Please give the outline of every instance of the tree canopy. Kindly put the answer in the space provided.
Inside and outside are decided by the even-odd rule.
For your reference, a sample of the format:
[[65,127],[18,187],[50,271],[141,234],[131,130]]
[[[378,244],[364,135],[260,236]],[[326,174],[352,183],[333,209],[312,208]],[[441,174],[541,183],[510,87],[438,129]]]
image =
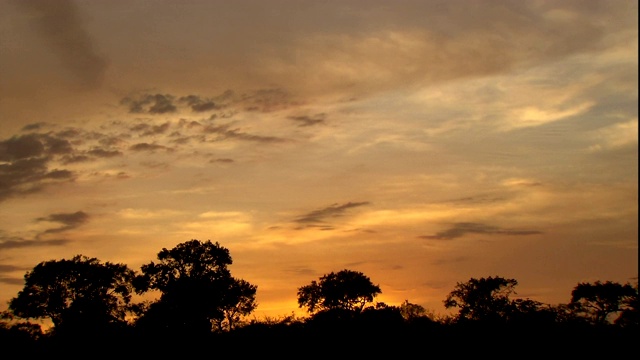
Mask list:
[[91,258],[81,255],[77,255],[70,259],[44,261],[35,266],[33,270],[26,273],[24,288],[9,302],[9,310],[15,315],[23,318],[50,319],[58,332],[74,328],[96,328],[124,324],[133,291],[132,281],[136,273],[123,264],[102,263],[96,258]]
[[218,243],[209,241],[203,242],[196,239],[179,244],[171,249],[163,248],[157,255],[159,263],[151,262],[141,267],[142,275],[137,277],[135,283],[137,292],[142,293],[150,289],[161,291],[161,297],[149,306],[147,310],[139,320],[139,326],[173,332],[181,332],[187,330],[205,333],[211,331],[213,322],[220,327],[226,322],[229,328],[238,321],[239,316],[248,314],[256,308],[255,298],[257,287],[243,280],[233,278],[228,268],[232,261],[229,251]]
[[297,293],[298,299],[298,304],[300,308],[306,307],[310,313],[326,310],[335,310],[333,309],[361,312],[366,304],[372,302],[377,295],[381,293],[379,286],[373,284],[369,278],[361,272],[345,269],[336,273],[332,272],[323,276],[317,281],[313,280],[310,284],[299,288]]
[[605,324],[610,322],[609,317],[614,314],[626,310],[626,317],[630,313],[629,309],[633,308],[633,298],[637,302],[637,286],[635,289],[630,283],[622,284],[609,281],[603,282],[597,281],[594,283],[579,282],[571,293],[571,301],[569,304],[574,310],[596,324]]
[[465,283],[457,283],[453,291],[449,293],[444,302],[446,308],[456,307],[460,309],[458,317],[459,320],[481,320],[485,321],[492,320],[504,319],[511,308],[511,303],[509,296],[515,292],[514,288],[517,284],[516,279],[509,279],[497,276],[493,277],[490,276],[486,278],[472,278]]

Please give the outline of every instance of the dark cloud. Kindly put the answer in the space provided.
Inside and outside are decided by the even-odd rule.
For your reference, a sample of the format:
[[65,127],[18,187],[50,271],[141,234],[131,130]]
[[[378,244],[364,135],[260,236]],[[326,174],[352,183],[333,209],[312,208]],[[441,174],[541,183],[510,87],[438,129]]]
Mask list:
[[506,229],[479,223],[460,222],[462,223],[456,223],[450,228],[444,231],[439,232],[434,235],[428,235],[420,236],[420,238],[425,239],[448,240],[461,237],[467,234],[484,234],[507,235],[521,236],[528,235],[541,234],[541,231],[530,230]]
[[312,276],[316,276],[317,272],[311,268],[299,266],[295,266],[297,267],[291,267],[287,269],[284,269],[284,272],[289,273],[291,273],[299,275]]
[[165,133],[169,128],[171,123],[167,122],[162,124],[152,126],[149,131],[145,132],[142,134],[143,136],[159,134]]
[[210,99],[204,99],[199,96],[195,95],[182,96],[184,97],[179,98],[179,101],[188,103],[187,104],[191,107],[192,111],[197,112],[203,112],[217,109],[216,103],[215,103]]
[[21,248],[39,247],[54,246],[61,246],[66,244],[71,241],[64,239],[52,239],[50,240],[10,240],[0,241],[0,249],[3,250]]
[[[128,107],[130,113],[154,114],[174,113],[180,111],[179,105],[188,107],[189,111],[200,113],[209,111],[220,110],[231,107],[230,111],[218,114],[211,114],[210,120],[218,117],[227,118],[231,117],[239,110],[265,113],[284,109],[300,104],[293,100],[291,95],[283,89],[275,88],[273,89],[263,89],[241,94],[237,94],[229,90],[217,96],[209,97],[193,94],[182,96],[177,96],[169,94],[151,94],[147,93],[121,98],[120,104]],[[306,120],[314,123],[319,121],[318,117],[317,116]]]
[[208,162],[213,163],[233,163],[234,161],[233,159],[227,158],[215,158],[217,159],[212,159]]
[[25,282],[23,277],[0,277],[0,283],[2,283],[10,285],[23,285]]
[[211,125],[204,127],[203,132],[211,134],[217,134],[221,137],[215,140],[228,139],[234,139],[250,141],[269,143],[279,143],[289,141],[286,139],[277,137],[256,135],[240,132],[240,129],[231,129],[229,124],[225,124],[223,125],[217,125],[215,126]]
[[193,128],[194,127],[200,127],[203,125],[197,121],[191,121],[184,119],[180,119],[178,123],[178,126],[181,127],[185,127],[189,129]]
[[171,150],[171,149],[165,146],[156,144],[142,143],[137,143],[137,144],[130,146],[129,149],[133,151],[146,151],[165,150]]
[[44,157],[32,158],[20,159],[12,162],[0,164],[0,201],[6,200],[7,198],[18,195],[24,195],[40,191],[45,186],[51,185],[52,183],[71,180],[74,178],[74,174],[67,170],[57,170],[48,171],[47,164],[50,158]]
[[37,134],[26,134],[28,135],[16,136],[0,142],[0,161],[11,161],[41,156],[45,150],[45,146],[41,140],[41,136]]
[[108,136],[98,140],[98,141],[101,145],[108,146],[114,146],[119,144],[123,142],[123,141],[120,137],[112,136]]
[[0,273],[12,272],[14,271],[24,269],[13,265],[6,265],[0,264]]
[[56,132],[55,136],[59,137],[64,138],[76,138],[81,135],[82,135],[82,133],[79,129],[69,128],[71,129],[66,129],[62,131]]
[[48,154],[69,154],[73,152],[73,148],[71,144],[68,140],[54,137],[52,136],[46,135],[42,137],[46,146],[46,150]]
[[46,217],[37,218],[36,221],[41,221],[54,222],[61,223],[63,226],[46,230],[44,233],[57,233],[73,229],[78,227],[84,224],[89,221],[90,215],[82,211],[78,211],[73,213],[57,213],[51,214]]
[[46,179],[70,179],[73,177],[73,173],[71,171],[67,170],[59,170],[55,169],[47,173],[43,178]]
[[134,125],[130,129],[131,131],[140,132],[142,136],[148,136],[162,134],[168,130],[170,126],[170,122],[166,122],[159,125],[153,125],[142,123]]
[[49,134],[44,134],[33,133],[25,135],[16,136],[0,142],[0,161],[5,161],[9,162],[17,160],[25,159],[43,156],[71,154],[74,150],[72,145],[68,140],[56,137]]
[[324,123],[326,115],[324,113],[320,113],[313,116],[289,116],[288,118],[294,121],[295,122],[297,122],[299,127],[303,127],[315,125]]
[[174,97],[168,94],[144,94],[136,98],[126,97],[121,100],[121,104],[128,106],[131,113],[143,113],[156,114],[173,113],[177,111],[177,106],[173,103]]
[[317,210],[311,212],[301,216],[295,219],[295,222],[300,223],[314,223],[323,222],[329,218],[334,218],[338,217],[343,216],[346,211],[353,208],[362,206],[369,205],[369,202],[350,202],[343,204],[333,204],[327,207]]
[[66,156],[62,158],[63,163],[66,164],[75,163],[86,162],[92,159],[88,156],[84,155],[72,155],[70,156]]
[[100,148],[94,148],[90,150],[89,149],[88,154],[89,154],[96,157],[105,158],[109,158],[123,155],[122,151],[116,150],[108,150]]
[[35,28],[55,53],[59,56],[63,63],[77,79],[79,84],[86,88],[93,88],[100,85],[107,68],[107,61],[94,50],[92,42],[82,23],[80,15],[76,4],[70,0],[59,0],[55,1],[43,0],[31,0],[27,1],[14,1],[20,8],[28,12]]
[[39,122],[41,123],[34,123],[25,125],[21,130],[24,131],[32,131],[39,130],[45,126],[47,124],[43,122]]

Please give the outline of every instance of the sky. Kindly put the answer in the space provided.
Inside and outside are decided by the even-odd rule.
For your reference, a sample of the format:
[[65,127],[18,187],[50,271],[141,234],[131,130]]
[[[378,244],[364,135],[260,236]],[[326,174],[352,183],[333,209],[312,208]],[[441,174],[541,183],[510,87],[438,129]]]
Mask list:
[[580,282],[638,282],[638,2],[630,0],[587,1],[363,0],[320,1],[300,0],[173,1],[165,0],[0,0],[0,311],[24,287],[24,274],[41,262],[83,255],[105,262],[124,263],[137,272],[160,252],[192,239],[217,242],[231,252],[231,274],[257,286],[256,318],[306,314],[297,304],[297,290],[328,273],[346,269],[362,272],[383,291],[374,301],[396,306],[407,300],[437,314],[448,314],[442,302],[457,284],[475,278],[498,276],[517,280],[515,298],[527,298],[553,305],[569,303],[572,289]]

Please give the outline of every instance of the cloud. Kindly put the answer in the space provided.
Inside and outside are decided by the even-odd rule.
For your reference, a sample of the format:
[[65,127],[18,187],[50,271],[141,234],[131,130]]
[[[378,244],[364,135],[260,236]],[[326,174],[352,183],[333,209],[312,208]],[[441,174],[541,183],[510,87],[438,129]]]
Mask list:
[[28,12],[34,26],[52,49],[76,78],[79,84],[86,88],[95,88],[101,84],[107,68],[107,60],[95,52],[91,38],[83,26],[76,4],[70,0],[50,1],[46,0],[15,1],[20,8]]
[[22,277],[18,278],[2,277],[0,277],[0,283],[2,283],[10,285],[22,285],[24,284],[24,280]]
[[37,240],[8,240],[0,241],[0,249],[5,250],[9,249],[24,248],[36,247],[55,246],[61,246],[66,244],[71,241],[64,239],[55,239],[43,240],[39,239]]
[[456,223],[450,228],[444,231],[439,232],[434,235],[429,235],[419,236],[419,238],[425,239],[448,240],[461,237],[467,234],[487,234],[510,235],[519,236],[541,234],[541,231],[531,230],[505,229],[494,226],[478,223],[459,222],[461,223]]
[[349,202],[344,204],[333,204],[327,207],[317,210],[310,212],[295,219],[295,222],[300,223],[321,223],[330,218],[334,218],[343,216],[346,211],[353,208],[362,206],[369,205],[369,202]]
[[298,123],[298,127],[303,127],[315,125],[324,123],[326,115],[323,113],[319,113],[321,114],[317,114],[314,116],[289,116],[288,118],[293,121]]
[[168,130],[170,126],[170,122],[166,122],[159,125],[152,125],[143,123],[137,124],[130,128],[131,131],[141,132],[141,136],[146,136],[162,134]]
[[[38,133],[32,133],[16,136],[0,141],[0,201],[16,195],[24,195],[37,192],[52,184],[73,180],[76,176],[72,171],[65,169],[50,169],[50,164],[54,164],[58,160],[65,164],[81,162],[90,160],[83,151],[75,149],[72,142],[62,137],[78,137],[83,134],[83,138],[88,140],[89,136],[76,129],[68,129],[62,132],[42,134]],[[91,155],[100,155],[99,151]]]
[[617,149],[629,146],[637,146],[638,142],[638,118],[627,121],[628,122],[617,123],[593,132],[593,137],[598,143],[589,147],[589,151],[597,152],[599,151]]
[[46,217],[40,217],[35,220],[40,221],[54,222],[61,223],[63,226],[56,228],[48,229],[43,233],[57,233],[70,230],[78,227],[84,224],[89,221],[90,215],[82,211],[78,211],[73,213],[57,213],[51,214]]
[[203,112],[217,109],[216,103],[210,99],[204,99],[197,95],[190,95],[184,96],[179,98],[179,101],[188,103],[187,104],[191,107],[192,111],[197,112]]
[[94,148],[90,150],[87,153],[96,157],[105,158],[109,158],[118,156],[122,156],[123,154],[121,151],[117,150],[108,150],[100,148]]
[[47,124],[43,122],[38,122],[40,123],[34,123],[25,125],[21,130],[24,131],[31,131],[38,130],[45,126]]
[[234,161],[233,159],[229,158],[215,158],[217,159],[212,159],[208,161],[211,163],[233,163]]
[[49,171],[47,167],[48,158],[28,158],[18,160],[8,163],[0,163],[0,201],[6,200],[7,198],[18,195],[25,195],[40,191],[46,186],[59,182],[73,180],[74,176],[72,172],[67,170],[55,170]]
[[21,270],[22,268],[12,265],[4,265],[0,264],[0,273],[12,272],[17,270]]
[[203,130],[203,132],[208,133],[212,133],[220,135],[220,138],[216,140],[229,139],[234,139],[267,143],[276,143],[287,142],[287,139],[271,136],[263,136],[250,134],[242,132],[238,129],[231,129],[229,124],[225,124],[223,125],[212,125],[206,126]]
[[172,149],[162,145],[145,143],[138,143],[129,147],[130,150],[135,151],[151,151],[167,149],[165,150],[170,150]]
[[167,94],[144,94],[135,98],[126,97],[121,100],[121,104],[129,106],[129,112],[134,113],[163,114],[168,113],[173,113],[177,111],[177,107],[173,102],[174,96]]
[[11,138],[0,142],[0,161],[11,161],[39,156],[43,154],[45,150],[44,144],[42,143],[38,134],[27,134],[29,135],[15,136]]
[[292,98],[288,91],[280,88],[269,88],[267,89],[260,89],[240,96],[237,101],[238,102],[244,105],[244,110],[249,111],[254,111],[266,113],[274,111],[281,110],[300,104]]

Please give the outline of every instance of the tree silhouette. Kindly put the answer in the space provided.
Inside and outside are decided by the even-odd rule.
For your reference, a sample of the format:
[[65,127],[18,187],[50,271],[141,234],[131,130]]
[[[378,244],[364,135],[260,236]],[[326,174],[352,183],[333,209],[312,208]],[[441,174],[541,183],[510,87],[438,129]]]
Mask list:
[[171,250],[164,248],[157,255],[158,263],[151,262],[141,267],[142,275],[136,278],[135,284],[138,294],[151,290],[157,290],[161,292],[160,298],[151,304],[135,324],[139,327],[172,333],[209,333],[212,329],[212,322],[221,326],[226,319],[229,329],[237,322],[240,316],[247,315],[255,309],[255,296],[257,287],[243,280],[233,279],[227,266],[233,264],[229,251],[217,242],[192,240],[179,244]]
[[622,304],[622,308],[620,316],[615,320],[615,324],[622,326],[622,327],[633,328],[637,329],[640,328],[640,298],[638,288],[638,282],[635,283],[633,295],[627,297],[623,300]]
[[455,307],[460,308],[457,320],[476,320],[487,321],[506,320],[508,314],[511,308],[511,303],[509,296],[515,292],[514,288],[517,284],[516,279],[508,279],[496,276],[492,277],[476,279],[472,277],[467,283],[457,283],[453,291],[450,292],[444,301],[445,308],[450,308]]
[[230,331],[236,328],[239,324],[242,317],[250,314],[257,307],[256,298],[257,286],[251,284],[245,280],[232,278],[227,290],[223,295],[222,310],[225,317],[214,319],[215,328],[219,330],[225,330]]
[[632,300],[635,296],[637,304],[637,289],[629,284],[622,284],[609,281],[603,282],[597,281],[594,283],[578,283],[571,293],[571,299],[570,306],[576,313],[585,317],[595,324],[608,324],[610,315],[621,311],[627,308],[631,309],[628,305],[633,306]]
[[428,317],[427,310],[423,306],[416,304],[411,303],[406,299],[399,307],[401,314],[405,320],[410,321],[420,318],[424,317]]
[[54,330],[58,333],[105,329],[126,324],[125,319],[133,290],[132,281],[136,273],[123,264],[101,263],[98,259],[76,254],[72,259],[53,260],[42,262],[25,274],[25,286],[9,304],[9,311],[16,316],[21,318],[50,319],[54,325]]
[[336,273],[332,272],[321,277],[317,283],[315,280],[308,285],[300,287],[297,292],[299,308],[307,307],[308,312],[313,313],[326,310],[344,310],[356,312],[361,312],[366,304],[372,302],[375,297],[382,292],[378,286],[373,284],[369,278],[360,272],[345,269]]

